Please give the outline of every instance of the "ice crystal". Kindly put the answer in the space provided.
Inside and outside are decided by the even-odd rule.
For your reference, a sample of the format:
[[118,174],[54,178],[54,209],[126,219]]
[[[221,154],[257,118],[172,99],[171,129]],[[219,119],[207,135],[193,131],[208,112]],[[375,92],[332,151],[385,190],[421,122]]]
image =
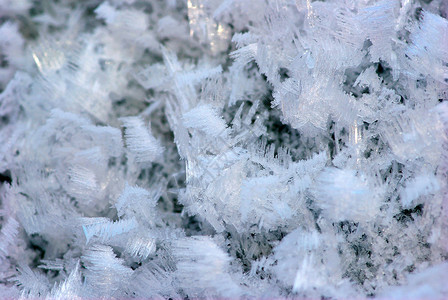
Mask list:
[[162,1],[122,0],[56,1],[0,0],[0,298],[82,299],[87,298],[333,298],[447,299],[448,218],[447,183],[448,165],[448,3],[444,0],[322,0],[170,0]]

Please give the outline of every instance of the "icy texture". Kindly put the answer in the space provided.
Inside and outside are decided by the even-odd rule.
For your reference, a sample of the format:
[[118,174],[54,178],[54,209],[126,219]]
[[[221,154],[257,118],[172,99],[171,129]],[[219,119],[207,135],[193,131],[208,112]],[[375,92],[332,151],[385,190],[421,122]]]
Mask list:
[[162,154],[163,150],[160,144],[147,130],[143,122],[140,118],[136,117],[128,117],[126,118],[122,118],[123,124],[124,122],[125,132],[126,144],[131,154],[135,156],[135,160],[140,163],[151,162],[153,161]]
[[0,298],[63,299],[108,298],[192,299],[197,298],[315,298],[448,299],[448,155],[448,2],[444,0],[165,0],[52,1],[0,0]]

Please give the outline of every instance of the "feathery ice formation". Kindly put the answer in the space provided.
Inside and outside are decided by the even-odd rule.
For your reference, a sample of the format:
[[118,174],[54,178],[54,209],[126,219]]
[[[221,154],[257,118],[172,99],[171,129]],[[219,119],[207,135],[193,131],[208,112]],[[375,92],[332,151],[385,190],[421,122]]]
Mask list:
[[448,19],[447,0],[153,0],[64,1],[0,0],[0,265],[0,298],[198,298],[324,298],[340,299],[370,297],[402,299],[440,299],[448,297]]

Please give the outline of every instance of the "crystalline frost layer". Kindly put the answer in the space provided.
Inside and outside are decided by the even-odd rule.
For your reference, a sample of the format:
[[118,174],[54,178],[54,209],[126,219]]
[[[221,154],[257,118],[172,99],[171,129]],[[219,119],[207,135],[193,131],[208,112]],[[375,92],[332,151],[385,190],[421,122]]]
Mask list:
[[243,0],[116,0],[62,1],[0,0],[0,298],[82,299],[87,298],[318,298],[443,299],[448,297],[448,196],[447,192],[448,74],[448,2],[443,0]]

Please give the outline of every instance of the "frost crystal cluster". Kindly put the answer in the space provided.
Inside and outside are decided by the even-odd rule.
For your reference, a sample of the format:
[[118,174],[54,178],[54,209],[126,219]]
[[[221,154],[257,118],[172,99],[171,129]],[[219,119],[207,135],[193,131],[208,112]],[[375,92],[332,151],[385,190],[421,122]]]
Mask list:
[[64,299],[89,298],[248,298],[306,298],[345,299],[350,298],[447,299],[448,293],[448,1],[444,0],[91,0],[0,0],[0,265],[0,298]]

